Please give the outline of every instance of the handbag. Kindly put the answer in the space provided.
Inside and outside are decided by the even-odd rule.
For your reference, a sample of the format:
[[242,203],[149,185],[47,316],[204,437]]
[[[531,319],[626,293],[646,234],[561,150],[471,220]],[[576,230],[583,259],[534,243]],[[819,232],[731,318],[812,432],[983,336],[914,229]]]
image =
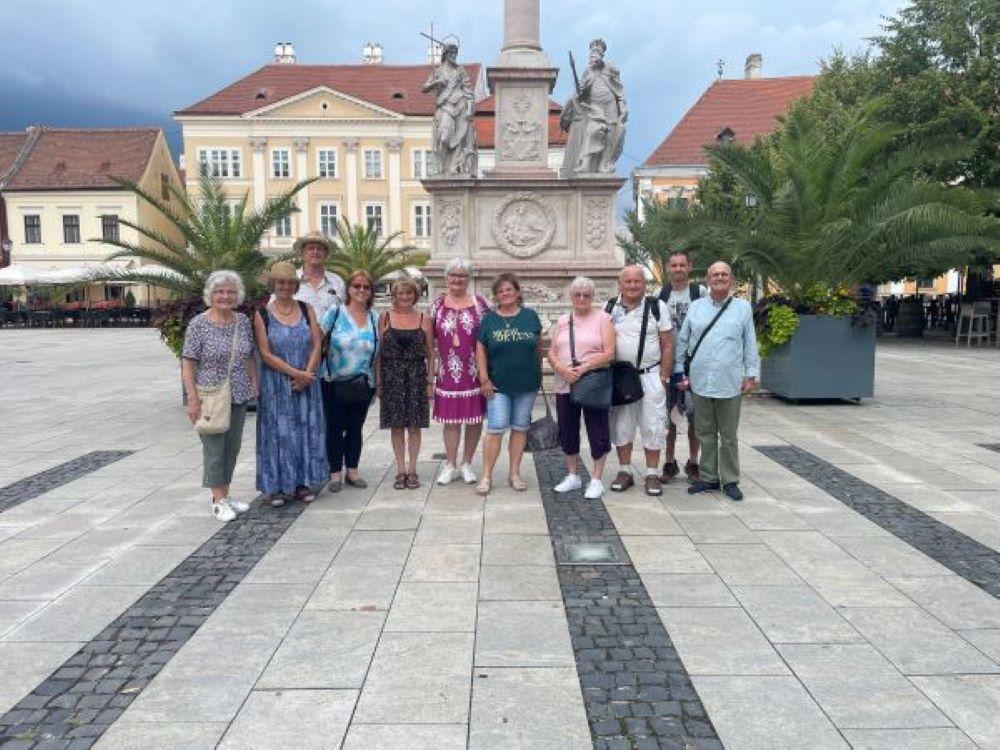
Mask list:
[[[573,402],[582,407],[594,409],[610,409],[612,402],[612,392],[613,388],[611,371],[610,367],[604,367],[586,372],[574,383],[570,387],[570,397]],[[569,333],[571,360],[574,367],[579,364],[575,356],[574,320],[571,312],[569,320]]]
[[238,337],[238,324],[234,322],[234,329],[229,362],[225,379],[218,386],[196,386],[201,406],[201,413],[194,426],[196,431],[199,435],[211,435],[225,433],[230,428],[232,400],[231,379]]
[[644,352],[651,303],[649,298],[644,298],[644,305],[636,363],[633,367],[632,362],[618,361],[611,363],[612,381],[612,406],[622,406],[640,401],[644,394],[639,370]]
[[691,364],[697,352],[708,333],[725,312],[734,297],[729,297],[722,307],[703,332],[696,343],[694,349],[685,355],[684,364],[684,373],[686,377],[690,377]]
[[543,387],[542,392],[545,408],[545,415],[539,419],[530,423],[526,436],[526,451],[531,452],[542,452],[557,448],[559,444],[559,435],[558,426],[552,414],[548,398]]

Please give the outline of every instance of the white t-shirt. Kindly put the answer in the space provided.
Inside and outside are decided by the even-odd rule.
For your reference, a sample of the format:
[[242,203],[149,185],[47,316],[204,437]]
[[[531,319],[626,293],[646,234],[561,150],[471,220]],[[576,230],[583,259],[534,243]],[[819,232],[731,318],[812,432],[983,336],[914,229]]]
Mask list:
[[[668,286],[664,287],[664,292],[668,289],[670,289],[669,297],[666,298],[666,305],[669,312],[670,319],[675,329],[679,331],[687,314],[688,307],[691,303],[690,285],[685,285],[682,291],[677,291]],[[706,287],[699,285],[700,296],[705,296],[709,293]],[[665,298],[662,291],[661,293],[661,300]]]
[[[629,362],[635,364],[638,351],[642,320],[645,304],[642,302],[629,312],[622,306],[619,296],[611,312],[612,321],[616,331],[616,360]],[[659,321],[657,321],[651,308],[647,325],[646,341],[639,369],[645,369],[661,361],[660,332],[672,330],[673,326],[665,304],[662,300],[655,300],[659,307]]]

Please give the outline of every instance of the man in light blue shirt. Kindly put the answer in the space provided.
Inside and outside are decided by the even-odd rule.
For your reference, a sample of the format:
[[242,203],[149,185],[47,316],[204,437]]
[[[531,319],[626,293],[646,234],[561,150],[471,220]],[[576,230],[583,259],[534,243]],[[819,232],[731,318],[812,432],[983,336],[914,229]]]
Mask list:
[[739,484],[738,430],[742,395],[756,387],[759,370],[759,361],[751,307],[747,301],[732,296],[733,276],[729,265],[719,260],[710,266],[707,276],[710,294],[692,302],[679,332],[675,350],[675,372],[685,372],[685,361],[689,360],[689,371],[679,387],[693,390],[695,406],[695,430],[702,447],[701,478],[690,485],[688,492],[693,494],[721,488],[730,499],[737,501],[744,499]]

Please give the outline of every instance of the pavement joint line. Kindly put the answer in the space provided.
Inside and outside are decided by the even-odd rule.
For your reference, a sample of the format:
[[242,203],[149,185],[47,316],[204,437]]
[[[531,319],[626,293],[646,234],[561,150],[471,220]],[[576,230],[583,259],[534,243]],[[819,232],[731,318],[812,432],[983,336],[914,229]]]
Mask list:
[[63,463],[16,481],[0,488],[0,514],[19,505],[107,466],[133,454],[132,450],[108,450],[90,452]]
[[[553,489],[564,473],[563,455],[555,450],[533,455],[554,554],[557,558],[556,568],[594,750],[652,746],[705,750],[722,750],[722,744],[662,620],[623,545],[603,500],[583,500],[582,489],[559,496]],[[559,549],[578,542],[612,543],[623,551],[623,562],[615,565],[569,565],[559,562]]]
[[1000,553],[884,491],[860,479],[829,462],[795,446],[756,446],[757,451],[819,488],[848,507],[976,586],[995,597],[1000,598]]
[[223,526],[136,601],[9,710],[0,716],[0,747],[70,747],[83,750],[95,744],[271,548],[306,508],[301,502],[274,509],[259,499],[249,510]]

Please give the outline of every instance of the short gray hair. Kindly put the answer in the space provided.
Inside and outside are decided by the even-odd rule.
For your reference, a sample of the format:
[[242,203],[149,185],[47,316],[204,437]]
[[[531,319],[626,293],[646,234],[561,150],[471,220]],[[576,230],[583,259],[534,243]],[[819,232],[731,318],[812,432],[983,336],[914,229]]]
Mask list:
[[596,296],[596,284],[591,278],[584,276],[578,276],[573,279],[568,288],[568,294],[571,295],[575,291],[581,289],[586,289]]
[[444,274],[447,275],[457,271],[467,276],[471,276],[473,268],[471,262],[466,259],[456,257],[450,260],[446,265],[444,269]]
[[242,305],[245,299],[245,285],[240,275],[233,271],[229,270],[219,270],[211,273],[206,280],[203,292],[203,299],[206,306],[211,308],[212,302],[211,297],[213,292],[217,287],[227,285],[231,286],[235,289],[237,296],[237,306]]

